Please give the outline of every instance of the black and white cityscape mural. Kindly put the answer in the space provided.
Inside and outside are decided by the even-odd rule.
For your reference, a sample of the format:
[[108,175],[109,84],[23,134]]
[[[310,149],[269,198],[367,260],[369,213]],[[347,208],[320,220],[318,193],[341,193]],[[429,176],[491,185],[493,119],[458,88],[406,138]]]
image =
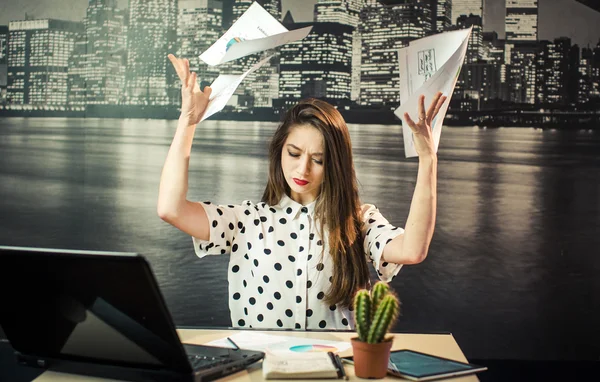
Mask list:
[[[406,266],[391,283],[402,300],[402,313],[394,330],[420,332],[452,332],[468,358],[559,360],[597,360],[600,356],[600,12],[598,2],[586,0],[264,0],[259,3],[289,29],[314,25],[306,39],[280,47],[272,60],[243,81],[224,110],[198,125],[191,158],[188,199],[228,204],[260,200],[267,176],[267,144],[283,111],[304,97],[317,97],[333,103],[349,122],[363,202],[375,204],[393,224],[404,226],[415,186],[417,162],[404,156],[402,129],[392,111],[399,106],[397,50],[418,38],[455,29],[473,27],[466,58],[451,101],[439,149],[438,219],[428,259],[420,265]],[[190,238],[157,217],[156,204],[160,172],[176,127],[181,87],[166,55],[172,53],[189,59],[203,86],[211,83],[220,74],[243,73],[259,56],[251,56],[216,67],[209,67],[197,58],[253,3],[248,0],[24,0],[0,4],[0,245],[138,252],[148,257],[177,326],[231,326],[227,304],[227,257],[196,258]]]

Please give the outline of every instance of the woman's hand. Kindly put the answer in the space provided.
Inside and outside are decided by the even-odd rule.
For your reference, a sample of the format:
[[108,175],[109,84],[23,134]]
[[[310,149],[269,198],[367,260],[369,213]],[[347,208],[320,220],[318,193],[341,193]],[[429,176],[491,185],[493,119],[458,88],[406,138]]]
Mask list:
[[419,114],[418,121],[415,123],[405,111],[404,116],[409,126],[413,133],[413,140],[415,147],[415,149],[419,157],[427,155],[435,155],[435,146],[432,133],[432,121],[437,115],[442,105],[446,101],[447,97],[438,92],[431,103],[426,113],[425,111],[424,100],[425,98],[422,94],[419,98]]
[[212,89],[207,85],[202,92],[197,82],[197,77],[196,73],[190,73],[189,62],[187,59],[178,59],[173,54],[169,54],[168,57],[182,82],[182,87],[181,92],[182,96],[181,117],[188,125],[195,125],[199,123],[206,110]]

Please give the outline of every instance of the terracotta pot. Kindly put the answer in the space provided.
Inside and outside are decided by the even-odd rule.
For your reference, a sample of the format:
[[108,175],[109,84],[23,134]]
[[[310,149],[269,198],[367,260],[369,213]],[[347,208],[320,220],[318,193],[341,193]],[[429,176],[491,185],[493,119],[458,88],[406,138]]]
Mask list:
[[357,337],[351,339],[353,350],[353,355],[355,374],[358,378],[381,379],[385,377],[387,373],[391,347],[393,343],[393,337],[380,343],[372,344],[360,341]]

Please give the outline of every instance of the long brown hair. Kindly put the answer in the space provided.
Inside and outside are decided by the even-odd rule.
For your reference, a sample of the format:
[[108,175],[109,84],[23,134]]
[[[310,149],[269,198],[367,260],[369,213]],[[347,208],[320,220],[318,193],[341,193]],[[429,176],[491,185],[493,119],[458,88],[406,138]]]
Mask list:
[[328,243],[333,265],[332,284],[324,299],[329,304],[339,304],[344,307],[350,307],[356,289],[367,287],[369,280],[369,270],[363,246],[364,237],[362,231],[361,208],[352,154],[351,140],[347,126],[341,114],[331,105],[324,101],[310,98],[302,101],[288,111],[273,136],[269,148],[269,171],[268,182],[261,200],[269,205],[277,205],[284,194],[290,195],[290,190],[283,173],[281,161],[282,149],[291,129],[299,125],[309,125],[315,128],[322,134],[324,142],[323,162],[324,170],[324,177],[320,193],[315,204],[315,218],[319,221],[321,235],[326,225],[329,232]]

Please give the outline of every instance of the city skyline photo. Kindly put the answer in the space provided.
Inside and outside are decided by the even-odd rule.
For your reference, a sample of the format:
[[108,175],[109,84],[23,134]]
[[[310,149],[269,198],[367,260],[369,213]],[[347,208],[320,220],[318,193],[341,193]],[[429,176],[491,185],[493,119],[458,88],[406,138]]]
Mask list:
[[[283,19],[288,9],[296,15],[295,25],[284,19],[288,28],[315,24],[307,39],[284,46],[270,63],[249,76],[236,91],[225,110],[211,118],[226,119],[277,120],[282,111],[292,103],[307,96],[322,98],[340,107],[349,122],[397,123],[391,111],[399,106],[397,50],[417,38],[458,28],[473,27],[467,58],[450,104],[449,124],[476,124],[490,126],[540,124],[558,126],[573,122],[593,124],[599,119],[585,111],[595,109],[600,100],[600,45],[587,46],[596,28],[581,28],[581,22],[555,23],[567,4],[574,13],[584,13],[592,25],[600,25],[594,21],[600,14],[577,2],[573,7],[567,1],[548,3],[522,0],[488,1],[403,0],[399,1],[352,0],[300,3],[262,0],[264,7],[278,19]],[[24,3],[19,10],[29,20],[11,21],[0,32],[0,114],[91,116],[98,115],[163,118],[176,118],[178,95],[175,74],[165,58],[168,53],[190,58],[191,70],[197,71],[204,87],[221,74],[241,74],[257,58],[247,57],[217,68],[207,66],[197,58],[252,2],[248,0],[186,0],[158,3],[151,8],[152,1],[89,1],[85,10],[75,7],[65,11],[65,2]],[[56,52],[45,51],[48,47],[32,43],[47,31],[57,38]],[[545,30],[549,24],[566,26],[572,35],[561,37],[558,30]],[[50,17],[58,11],[62,18],[43,23],[42,14]],[[295,50],[314,52],[305,57],[294,57]],[[381,50],[390,51],[380,59],[369,53]],[[575,38],[588,41],[585,47],[576,45]],[[392,32],[381,36],[382,28],[391,28]],[[336,67],[325,64],[335,56]],[[553,33],[556,37],[546,41],[542,37]],[[569,111],[558,115],[547,110]],[[306,9],[313,9],[312,19],[308,17]],[[47,61],[47,55],[63,59]],[[528,115],[513,111],[527,109]]]
[[[540,39],[552,39],[563,36],[569,37],[579,46],[596,45],[600,39],[600,13],[591,11],[589,7],[575,0],[539,0],[540,18]],[[80,21],[84,18],[87,6],[87,0],[46,0],[41,2],[34,0],[21,0],[17,6],[7,3],[0,5],[0,25],[8,25],[9,21],[24,19],[26,13],[37,18],[51,18]],[[496,31],[500,38],[504,37],[504,16],[506,9],[506,0],[483,0],[484,18],[484,31]],[[313,20],[313,7],[319,0],[282,0],[282,15],[290,10],[296,22],[308,22]],[[129,0],[118,0],[118,7],[126,10]]]

